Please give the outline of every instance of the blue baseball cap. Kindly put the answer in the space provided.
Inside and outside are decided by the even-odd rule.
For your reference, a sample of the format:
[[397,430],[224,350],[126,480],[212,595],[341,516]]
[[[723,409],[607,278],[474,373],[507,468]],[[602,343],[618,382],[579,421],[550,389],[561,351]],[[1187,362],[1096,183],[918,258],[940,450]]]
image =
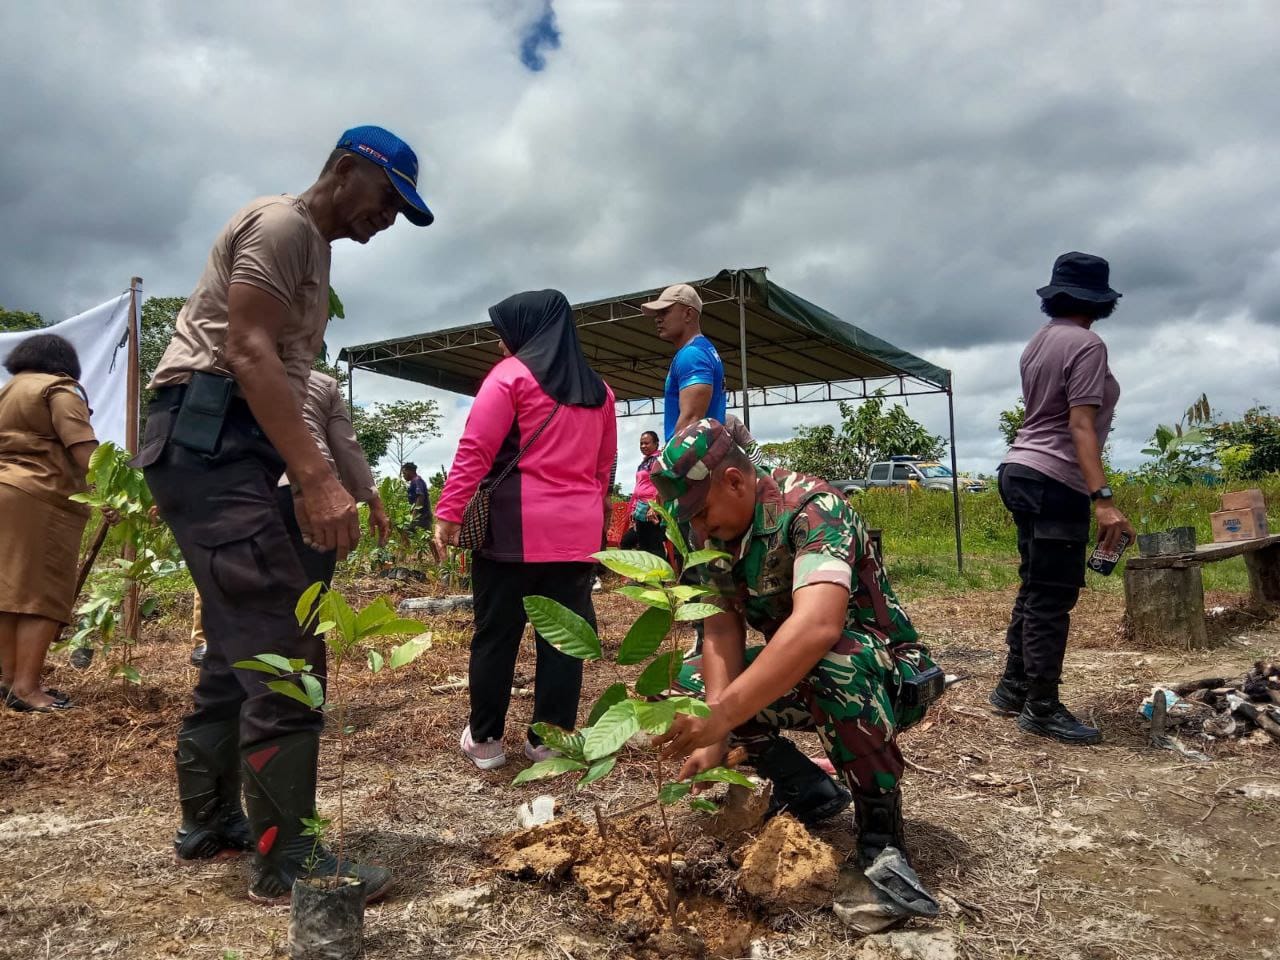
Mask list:
[[384,168],[388,177],[405,202],[405,216],[412,223],[419,226],[429,226],[434,220],[434,216],[417,191],[418,161],[415,153],[406,143],[389,131],[379,126],[360,126],[345,131],[338,142],[336,148],[349,150]]

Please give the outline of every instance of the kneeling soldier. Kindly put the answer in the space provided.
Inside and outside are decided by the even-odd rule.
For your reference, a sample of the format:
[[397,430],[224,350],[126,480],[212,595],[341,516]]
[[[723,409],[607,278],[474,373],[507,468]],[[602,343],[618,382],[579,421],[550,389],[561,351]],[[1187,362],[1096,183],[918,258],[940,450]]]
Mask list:
[[[841,496],[823,481],[781,469],[770,472],[755,467],[719,422],[704,419],[683,429],[672,439],[653,468],[653,480],[664,499],[677,501],[679,518],[691,522],[692,549],[708,547],[729,553],[731,559],[703,566],[701,580],[716,593],[705,599],[726,611],[706,621],[701,670],[710,716],[680,716],[666,737],[666,757],[686,757],[681,779],[720,764],[732,743],[744,744],[752,757],[769,756],[785,730],[817,731],[830,761],[853,792],[858,832],[857,860],[865,867],[890,845],[905,854],[899,783],[905,763],[894,739],[901,726],[918,720],[929,700],[940,692],[943,683],[871,549],[865,524]],[[746,650],[747,625],[764,634],[764,647]]]

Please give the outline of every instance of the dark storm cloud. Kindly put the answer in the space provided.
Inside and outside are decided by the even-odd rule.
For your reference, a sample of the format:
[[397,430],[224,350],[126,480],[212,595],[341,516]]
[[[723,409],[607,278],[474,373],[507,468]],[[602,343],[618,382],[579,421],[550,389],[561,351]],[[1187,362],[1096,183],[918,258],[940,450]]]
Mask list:
[[[578,301],[706,275],[722,267],[768,265],[776,281],[884,338],[956,371],[959,450],[973,465],[990,467],[1000,454],[994,416],[1017,397],[1016,356],[1040,319],[1034,294],[1059,252],[1078,248],[1109,257],[1124,305],[1103,331],[1124,390],[1114,446],[1133,456],[1157,419],[1171,420],[1203,389],[1228,413],[1272,390],[1264,362],[1280,321],[1280,175],[1275,172],[1280,113],[1273,43],[1278,17],[1268,5],[1180,6],[1078,4],[1068,21],[1055,4],[933,4],[912,13],[890,5],[782,4],[559,3],[553,14],[545,0],[494,0],[463,4],[137,4],[122,12],[96,4],[8,5],[0,14],[0,116],[10,140],[0,159],[1,304],[65,316],[108,297],[140,273],[154,295],[189,291],[218,227],[251,196],[304,189],[340,131],[356,123],[383,123],[413,143],[421,155],[421,189],[438,218],[426,231],[399,226],[367,247],[337,245],[333,276],[349,315],[329,336],[333,347],[482,319],[487,306],[514,290],[556,286]],[[829,406],[763,410],[757,428],[772,440],[835,412]],[[946,428],[946,406],[920,399],[910,408],[936,431]],[[1255,338],[1251,363],[1232,363],[1226,333]],[[420,389],[365,375],[369,399]],[[566,38],[547,70],[532,70],[560,34]],[[418,462],[447,459],[450,444],[440,440]],[[625,444],[652,424],[624,422]],[[449,406],[454,430],[466,409]]]

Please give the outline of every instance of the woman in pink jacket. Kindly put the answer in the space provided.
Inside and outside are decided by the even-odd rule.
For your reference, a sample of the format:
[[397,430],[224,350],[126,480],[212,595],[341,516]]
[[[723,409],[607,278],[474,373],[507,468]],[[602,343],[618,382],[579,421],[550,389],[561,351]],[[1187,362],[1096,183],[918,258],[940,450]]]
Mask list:
[[[472,556],[475,625],[469,669],[470,721],[459,739],[462,751],[479,769],[491,769],[506,763],[502,739],[518,651],[525,624],[524,597],[537,594],[555,599],[594,625],[592,554],[602,548],[616,453],[613,392],[586,362],[579,343],[570,304],[558,290],[519,293],[490,308],[490,317],[502,341],[505,357],[488,373],[477,394],[436,511],[435,541],[442,545],[456,544],[464,509],[484,479],[496,479],[528,443],[515,468],[492,492],[488,539]],[[533,720],[574,730],[581,691],[582,661],[559,652],[538,635]],[[529,729],[523,751],[532,760],[546,759],[551,753]]]

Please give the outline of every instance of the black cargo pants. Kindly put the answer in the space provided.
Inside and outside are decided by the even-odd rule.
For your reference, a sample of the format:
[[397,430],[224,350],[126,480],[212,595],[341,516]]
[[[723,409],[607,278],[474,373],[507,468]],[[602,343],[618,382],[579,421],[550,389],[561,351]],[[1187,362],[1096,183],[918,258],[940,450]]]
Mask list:
[[134,464],[142,467],[162,518],[171,527],[202,600],[207,649],[194,694],[195,710],[183,720],[186,728],[239,717],[242,748],[270,738],[323,728],[323,715],[266,688],[270,675],[232,668],[231,664],[265,652],[305,660],[322,679],[327,671],[324,641],[299,627],[294,614],[297,600],[320,568],[303,560],[306,550],[287,502],[288,488],[277,487],[285,465],[241,399],[233,399],[216,453],[205,455],[182,447],[169,439],[182,392],[171,387],[150,405],[142,446]]
[[999,491],[1004,504],[1011,512],[1015,521],[1020,558],[1019,573],[1021,584],[1013,609],[1007,638],[1011,659],[1023,661],[1028,681],[1056,685],[1060,680],[1070,624],[1070,614],[1085,583],[1085,563],[1090,529],[1091,507],[1089,497],[1039,472],[1018,464],[1008,464],[999,469]]

